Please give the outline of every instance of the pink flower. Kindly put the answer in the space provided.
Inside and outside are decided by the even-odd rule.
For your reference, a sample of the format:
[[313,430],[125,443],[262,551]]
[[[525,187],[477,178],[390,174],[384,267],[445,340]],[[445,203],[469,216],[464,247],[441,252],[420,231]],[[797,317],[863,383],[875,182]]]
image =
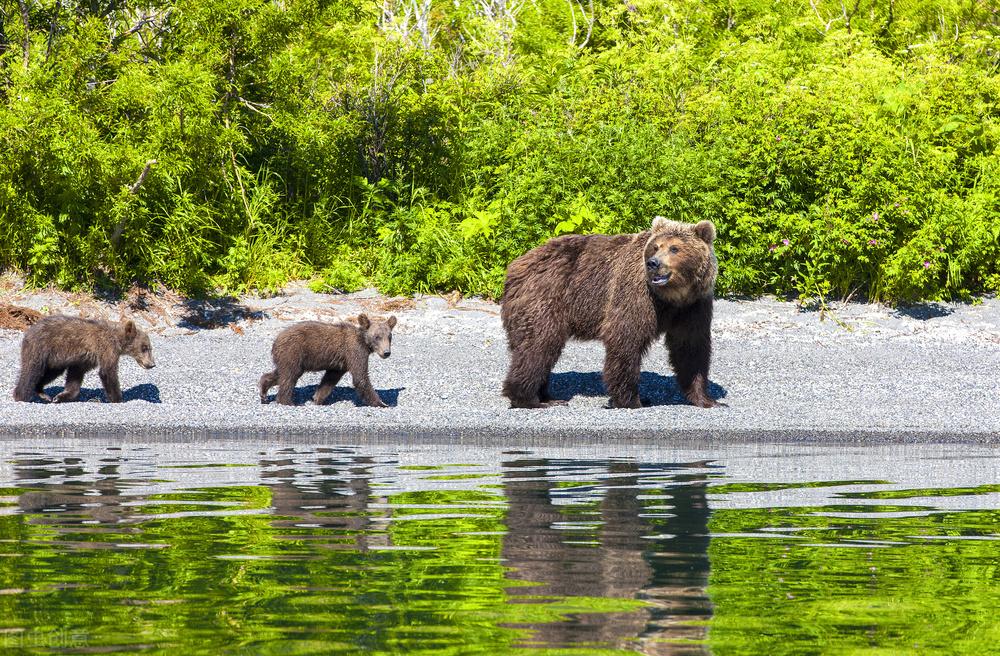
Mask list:
[[869,244],[874,246],[878,244],[878,241],[875,239],[870,239],[868,242]]
[[850,245],[850,244],[849,240],[845,239],[842,238],[842,243],[846,245]]
[[777,245],[771,245],[769,248],[770,251],[773,252],[777,249]]
[[931,263],[929,261],[925,261],[924,260],[923,265],[925,269],[929,269],[931,267]]
[[787,239],[782,239],[782,244],[786,246],[788,246],[790,243],[789,239],[785,238]]
[[776,137],[776,141],[779,142],[783,139],[782,138],[780,135]]
[[880,217],[878,212],[876,210],[872,215],[872,221],[878,221]]

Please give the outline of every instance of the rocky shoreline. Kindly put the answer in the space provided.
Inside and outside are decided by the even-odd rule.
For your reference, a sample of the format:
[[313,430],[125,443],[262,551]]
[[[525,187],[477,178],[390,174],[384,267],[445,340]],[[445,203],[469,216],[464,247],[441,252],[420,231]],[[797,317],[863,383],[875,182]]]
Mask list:
[[[644,362],[641,392],[648,406],[638,410],[609,410],[600,375],[604,355],[599,343],[570,343],[554,372],[550,388],[569,405],[542,410],[510,410],[498,390],[507,365],[506,345],[495,303],[455,296],[385,297],[371,290],[345,295],[316,294],[296,283],[277,296],[197,301],[141,290],[111,300],[12,286],[0,292],[0,305],[110,319],[129,316],[150,333],[159,366],[149,372],[123,357],[120,374],[126,403],[106,404],[95,373],[86,378],[80,402],[61,405],[14,403],[11,394],[18,370],[19,330],[0,328],[0,437],[111,434],[182,442],[243,435],[356,443],[402,439],[478,443],[572,444],[748,442],[761,441],[820,442],[947,441],[1000,443],[1000,300],[989,298],[973,304],[930,304],[901,309],[859,304],[835,304],[822,311],[775,299],[719,299],[716,306],[711,393],[727,406],[708,410],[688,406],[676,387],[664,348],[655,345]],[[359,407],[347,376],[325,406],[288,407],[258,403],[256,381],[270,365],[269,347],[277,332],[296,320],[348,318],[362,312],[398,316],[391,359],[370,361],[372,382],[391,408]],[[304,403],[318,384],[319,373],[302,376],[296,398]]]

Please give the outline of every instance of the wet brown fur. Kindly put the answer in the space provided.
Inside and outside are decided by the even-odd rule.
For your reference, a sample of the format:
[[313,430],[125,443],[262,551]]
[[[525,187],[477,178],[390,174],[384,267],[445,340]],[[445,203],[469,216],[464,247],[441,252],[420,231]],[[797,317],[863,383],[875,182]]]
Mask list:
[[[137,328],[131,320],[119,323],[56,315],[41,319],[26,330],[21,345],[21,368],[14,396],[15,401],[31,401],[36,395],[54,402],[65,402],[77,400],[85,373],[97,367],[108,400],[113,403],[122,402],[122,395],[118,375],[118,363],[121,355],[129,355],[145,368],[152,368],[155,364],[148,335]],[[66,372],[65,388],[53,400],[44,393],[44,386]]]
[[512,359],[502,391],[513,407],[532,408],[549,406],[548,378],[568,339],[602,340],[606,353],[603,375],[613,408],[640,408],[639,387],[641,361],[654,340],[663,334],[679,386],[691,404],[707,408],[718,404],[707,392],[711,347],[711,320],[717,264],[712,245],[716,234],[712,223],[684,224],[657,217],[648,232],[618,235],[570,235],[553,239],[514,260],[508,267],[501,304],[501,315]]
[[368,357],[374,352],[385,358],[390,356],[392,331],[396,324],[394,315],[386,319],[371,319],[363,313],[358,318],[358,325],[347,323],[326,323],[311,321],[297,323],[283,330],[276,338],[272,346],[272,359],[276,369],[263,375],[260,380],[260,403],[266,403],[269,390],[278,384],[277,402],[286,405],[294,405],[294,387],[305,371],[325,371],[312,400],[317,404],[324,403],[344,373],[350,372],[357,395],[368,406],[387,407],[371,384],[368,373]]

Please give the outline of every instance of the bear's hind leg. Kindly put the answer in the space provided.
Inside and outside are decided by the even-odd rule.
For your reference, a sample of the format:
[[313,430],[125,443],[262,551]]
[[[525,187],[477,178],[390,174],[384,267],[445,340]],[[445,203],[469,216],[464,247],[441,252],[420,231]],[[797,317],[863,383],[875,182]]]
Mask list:
[[52,401],[56,403],[75,401],[79,396],[80,389],[86,370],[81,367],[72,366],[67,369],[65,385],[63,391],[58,394]]
[[45,401],[51,402],[54,400],[48,395],[44,391],[45,386],[60,376],[66,370],[61,368],[47,368],[35,387],[35,394],[36,394]]
[[523,344],[511,352],[511,361],[507,376],[504,382],[502,392],[510,401],[510,408],[543,408],[562,403],[548,398],[548,382],[550,374],[561,353],[563,343],[552,340],[547,343],[540,342]]
[[51,400],[43,393],[44,385],[54,379],[55,375],[45,379],[51,370],[47,369],[44,359],[33,355],[29,352],[22,354],[21,368],[13,396],[16,401],[25,402],[30,402],[36,394],[42,395],[45,400]]
[[615,408],[640,408],[639,385],[642,355],[641,350],[637,356],[612,356],[609,352],[606,356],[603,378],[610,397],[610,407]]

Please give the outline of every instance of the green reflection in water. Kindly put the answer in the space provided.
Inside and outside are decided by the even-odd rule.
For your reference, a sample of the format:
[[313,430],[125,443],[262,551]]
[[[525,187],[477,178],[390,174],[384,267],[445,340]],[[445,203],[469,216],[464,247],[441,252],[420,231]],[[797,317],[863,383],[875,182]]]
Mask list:
[[[23,493],[19,499],[23,513],[0,517],[0,649],[5,653],[120,651],[142,649],[145,653],[196,654],[432,653],[439,654],[502,653],[530,640],[531,632],[521,627],[564,621],[573,614],[628,612],[645,605],[642,601],[584,597],[521,597],[513,604],[507,589],[514,587],[501,560],[506,502],[492,491],[440,490],[397,494],[384,498],[359,490],[339,508],[304,509],[312,499],[288,484],[199,489],[121,499],[121,505],[106,497],[91,507],[83,505],[90,497],[68,491]],[[598,648],[587,653],[624,653]]]
[[[711,651],[720,654],[790,654],[813,653],[842,654],[981,654],[1000,642],[1000,627],[994,619],[1000,592],[1000,510],[940,511],[925,506],[834,505],[813,507],[714,510],[710,524],[714,537],[708,550],[712,566],[709,589],[715,612],[709,632]],[[903,499],[914,497],[955,496],[955,490],[929,490],[839,494],[844,498]],[[964,490],[971,495],[995,491],[993,485]]]

